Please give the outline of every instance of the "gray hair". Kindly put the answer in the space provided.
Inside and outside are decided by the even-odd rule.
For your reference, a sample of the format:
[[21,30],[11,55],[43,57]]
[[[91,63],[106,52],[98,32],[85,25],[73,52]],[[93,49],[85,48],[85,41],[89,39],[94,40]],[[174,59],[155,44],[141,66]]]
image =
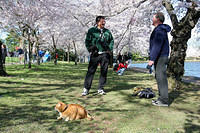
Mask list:
[[165,20],[164,14],[162,12],[158,12],[154,15],[157,15],[155,17],[159,19],[159,21],[163,23]]

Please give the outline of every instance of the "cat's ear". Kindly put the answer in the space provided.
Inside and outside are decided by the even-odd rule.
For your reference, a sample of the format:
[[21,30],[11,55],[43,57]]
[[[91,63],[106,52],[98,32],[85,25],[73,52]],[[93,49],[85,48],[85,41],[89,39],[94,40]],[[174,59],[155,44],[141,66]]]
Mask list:
[[58,107],[59,107],[63,104],[61,103],[62,102],[58,103]]

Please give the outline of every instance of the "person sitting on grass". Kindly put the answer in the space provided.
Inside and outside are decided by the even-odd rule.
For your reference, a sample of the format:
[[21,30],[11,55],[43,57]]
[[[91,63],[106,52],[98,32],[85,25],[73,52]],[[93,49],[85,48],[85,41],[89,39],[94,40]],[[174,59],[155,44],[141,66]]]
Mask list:
[[125,63],[123,62],[119,63],[117,69],[116,70],[117,74],[121,76],[122,74],[123,76],[124,71],[127,69],[128,61],[125,61]]

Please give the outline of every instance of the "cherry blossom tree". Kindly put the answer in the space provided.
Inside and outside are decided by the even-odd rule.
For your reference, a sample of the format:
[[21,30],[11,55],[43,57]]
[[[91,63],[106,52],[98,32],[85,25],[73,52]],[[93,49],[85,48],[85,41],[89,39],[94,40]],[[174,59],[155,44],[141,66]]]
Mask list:
[[[138,52],[143,55],[147,56],[149,44],[149,38],[153,28],[151,20],[154,13],[159,10],[165,12],[169,17],[172,23],[173,29],[172,33],[173,39],[171,44],[172,52],[168,69],[171,72],[176,70],[172,62],[176,62],[181,59],[181,67],[176,64],[178,68],[183,68],[183,65],[187,43],[187,39],[181,44],[176,46],[174,42],[177,35],[182,37],[179,31],[180,27],[187,27],[190,18],[189,12],[199,12],[199,0],[189,0],[133,0],[129,1],[119,0],[76,0],[71,1],[69,0],[36,0],[32,1],[22,0],[9,0],[5,1],[1,0],[0,3],[0,16],[1,20],[0,27],[8,30],[13,29],[20,33],[22,42],[24,44],[28,43],[28,45],[22,45],[27,47],[31,61],[31,55],[32,47],[36,45],[37,51],[41,48],[49,48],[56,53],[56,49],[63,49],[68,52],[68,57],[71,50],[78,56],[85,56],[89,54],[86,49],[84,42],[86,33],[89,28],[95,25],[95,20],[96,16],[101,15],[106,16],[106,26],[112,33],[115,41],[114,48],[114,53],[115,55],[121,52]],[[199,28],[200,24],[197,17],[190,27],[188,33],[196,26],[196,32],[199,32]],[[172,74],[177,79],[183,75],[183,69],[180,69],[182,71],[180,72]],[[185,52],[178,51],[173,52],[175,47],[177,46]],[[174,56],[178,52],[183,57],[181,58]],[[189,40],[191,36],[187,36]],[[176,8],[170,8],[174,6]],[[170,69],[174,67],[174,70]]]
[[169,62],[168,69],[168,73],[171,78],[175,81],[176,88],[180,88],[180,84],[179,84],[182,79],[184,72],[184,63],[186,55],[187,45],[188,40],[191,38],[192,29],[196,26],[199,20],[200,16],[200,2],[191,0],[183,0],[179,1],[176,3],[178,8],[174,8],[173,3],[171,1],[167,0],[163,0],[163,5],[166,9],[170,17],[172,24],[173,28],[171,34],[173,38],[170,44],[171,48],[170,60]]
[[[33,43],[34,44],[37,40],[36,37],[38,32],[39,20],[46,15],[44,14],[40,4],[36,1],[16,0],[18,1],[12,0],[9,0],[5,1],[1,1],[2,8],[2,12],[1,17],[3,21],[2,23],[3,27],[6,27],[6,30],[16,30],[16,32],[20,32],[22,43],[21,47],[23,47],[24,51],[27,51],[28,48],[28,58],[29,56],[28,68],[31,68],[31,61],[32,53],[31,55]],[[28,45],[28,46],[25,45],[27,41]]]

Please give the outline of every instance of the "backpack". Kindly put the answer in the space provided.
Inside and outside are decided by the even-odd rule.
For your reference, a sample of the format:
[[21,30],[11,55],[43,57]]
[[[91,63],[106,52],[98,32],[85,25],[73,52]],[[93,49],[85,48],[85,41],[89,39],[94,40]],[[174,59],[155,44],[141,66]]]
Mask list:
[[147,99],[155,97],[155,93],[153,92],[152,88],[146,88],[140,87],[136,87],[135,86],[134,91],[132,95],[133,96],[137,96],[138,94],[139,98],[147,98]]
[[113,71],[116,71],[119,65],[120,64],[116,63],[113,68]]

